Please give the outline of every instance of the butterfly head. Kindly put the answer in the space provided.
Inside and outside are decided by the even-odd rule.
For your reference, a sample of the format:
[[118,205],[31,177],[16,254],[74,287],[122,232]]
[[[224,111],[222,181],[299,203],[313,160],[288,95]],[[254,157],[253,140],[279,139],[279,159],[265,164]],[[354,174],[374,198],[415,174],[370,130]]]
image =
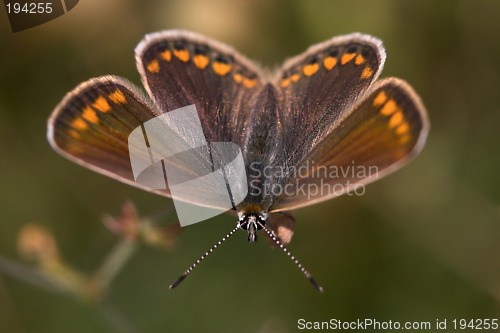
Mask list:
[[268,215],[265,211],[259,211],[255,212],[238,212],[238,227],[244,230],[247,230],[248,234],[248,242],[255,242],[257,239],[257,231],[261,230],[265,228]]

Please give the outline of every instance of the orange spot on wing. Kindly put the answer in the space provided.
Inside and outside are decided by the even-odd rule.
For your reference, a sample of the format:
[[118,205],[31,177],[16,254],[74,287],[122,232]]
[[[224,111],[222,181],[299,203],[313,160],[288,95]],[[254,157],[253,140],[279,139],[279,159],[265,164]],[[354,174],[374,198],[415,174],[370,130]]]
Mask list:
[[212,67],[213,67],[215,73],[222,76],[226,75],[231,69],[233,67],[229,64],[228,64],[221,62],[214,62]]
[[325,58],[323,63],[324,67],[328,70],[330,70],[335,66],[337,62],[337,59],[338,58],[329,56],[330,57]]
[[200,69],[204,69],[208,65],[209,61],[208,57],[204,55],[200,54],[194,56],[193,61],[196,67]]
[[297,74],[292,74],[290,77],[291,82],[295,82],[294,83],[298,81],[300,79],[300,75],[296,73]]
[[112,109],[111,108],[111,107],[105,98],[101,96],[99,96],[92,105],[94,108],[102,112],[107,112]]
[[395,112],[397,108],[397,105],[393,99],[389,99],[385,104],[380,111],[381,114],[385,116],[388,116]]
[[284,88],[290,85],[290,79],[286,78],[288,79],[282,79],[280,83],[280,85],[283,89]]
[[190,54],[189,54],[188,50],[184,49],[179,49],[181,50],[174,50],[174,54],[180,61],[184,62],[188,62],[190,58]]
[[373,103],[372,103],[374,107],[380,106],[386,102],[387,96],[384,91],[380,91],[373,101]]
[[404,122],[396,128],[396,134],[400,135],[407,134],[409,131],[409,126],[407,122]]
[[76,139],[80,139],[81,137],[79,133],[73,130],[71,130],[68,132],[70,136]]
[[233,77],[234,81],[238,83],[242,83],[244,78],[243,77],[241,74],[237,73],[233,75]]
[[171,60],[172,54],[170,50],[166,50],[162,52],[161,51],[160,55],[165,61],[169,62]]
[[348,53],[344,54],[341,58],[341,65],[344,65],[349,62],[354,58],[356,54],[354,53]]
[[160,68],[158,60],[154,59],[149,63],[147,65],[147,70],[152,73],[158,73],[160,70]]
[[306,65],[303,67],[303,71],[304,75],[308,76],[312,76],[313,75],[317,72],[319,68],[319,64],[315,63],[314,64],[310,64]]
[[410,141],[411,137],[408,133],[407,135],[401,136],[399,139],[400,144],[404,144]]
[[367,60],[360,54],[358,54],[355,59],[355,63],[356,65],[360,65],[364,63]]
[[363,70],[360,76],[361,79],[367,79],[371,77],[373,73],[373,71],[367,64]]
[[400,124],[404,119],[403,112],[400,110],[396,111],[391,117],[389,121],[389,126],[390,128],[394,128]]
[[116,104],[124,104],[126,103],[126,99],[123,93],[123,92],[118,89],[114,92],[108,95],[109,99]]
[[83,111],[82,117],[91,123],[96,124],[99,122],[99,118],[97,116],[96,112],[89,106],[87,106]]
[[82,119],[81,118],[77,118],[73,120],[71,124],[74,128],[81,130],[84,130],[88,128],[88,124]]
[[255,86],[257,82],[255,79],[252,79],[244,78],[243,83],[244,86],[248,88],[251,88]]

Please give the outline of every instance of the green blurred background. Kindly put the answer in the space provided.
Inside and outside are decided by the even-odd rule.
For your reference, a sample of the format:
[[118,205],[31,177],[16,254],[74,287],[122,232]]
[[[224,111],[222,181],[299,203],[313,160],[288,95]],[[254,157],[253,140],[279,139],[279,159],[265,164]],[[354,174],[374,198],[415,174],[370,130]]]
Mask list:
[[370,318],[397,321],[430,321],[460,318],[500,318],[500,129],[500,1],[301,1],[269,0],[247,1],[182,1],[82,0],[71,12],[42,26],[12,34],[4,9],[0,15],[0,208],[0,256],[35,268],[34,264],[23,262],[17,251],[17,234],[23,225],[36,222],[52,232],[66,261],[86,274],[95,270],[118,241],[101,223],[103,213],[118,214],[122,203],[129,198],[143,215],[156,214],[171,205],[171,201],[118,183],[73,164],[54,153],[45,140],[46,119],[65,93],[87,78],[114,73],[140,84],[132,50],[146,33],[177,27],[197,31],[227,43],[269,68],[275,68],[287,57],[298,54],[312,44],[336,35],[359,31],[381,37],[389,57],[381,77],[396,76],[407,80],[422,97],[431,118],[431,130],[426,147],[418,158],[395,174],[367,187],[364,197],[344,197],[296,211],[297,227],[290,248],[326,289],[324,295],[317,294],[285,255],[262,242],[247,244],[245,233],[240,232],[203,263],[176,291],[167,286],[194,260],[234,226],[234,219],[226,215],[184,229],[173,251],[141,246],[120,272],[103,301],[97,304],[51,292],[24,282],[9,274],[0,274],[0,333],[144,332],[297,332],[297,319],[317,320]]

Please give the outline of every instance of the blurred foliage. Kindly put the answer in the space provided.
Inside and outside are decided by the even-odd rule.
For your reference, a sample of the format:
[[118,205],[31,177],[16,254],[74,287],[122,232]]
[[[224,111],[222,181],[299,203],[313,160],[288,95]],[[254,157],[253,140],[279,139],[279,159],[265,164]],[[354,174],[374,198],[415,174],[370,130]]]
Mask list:
[[[467,318],[500,318],[500,158],[498,146],[500,139],[500,43],[500,1],[458,1],[388,1],[271,0],[243,1],[163,1],[85,0],[67,14],[44,25],[14,34],[10,31],[4,11],[0,26],[0,106],[1,192],[0,255],[3,261],[20,262],[16,241],[31,220],[38,223],[30,232],[48,235],[58,246],[50,253],[72,267],[73,272],[91,272],[105,261],[118,239],[98,222],[104,212],[118,212],[124,199],[132,200],[141,212],[153,215],[171,206],[171,201],[125,186],[66,161],[51,150],[45,140],[46,118],[65,93],[87,78],[114,73],[141,84],[134,62],[134,48],[145,33],[174,28],[193,30],[226,42],[272,70],[286,58],[301,52],[311,44],[341,34],[358,31],[378,36],[384,41],[388,57],[382,76],[398,76],[410,82],[425,102],[431,119],[431,133],[423,153],[403,170],[368,187],[364,197],[345,197],[296,211],[297,228],[290,248],[325,288],[325,294],[319,296],[284,255],[262,242],[248,245],[243,232],[228,241],[175,291],[167,286],[202,253],[233,227],[234,219],[225,215],[184,229],[175,248],[168,251],[146,246],[138,247],[114,278],[103,300],[97,303],[82,302],[0,273],[0,333],[105,332],[296,332],[298,319],[316,320],[369,318],[398,321]],[[161,223],[176,225],[171,217],[160,219]],[[52,241],[39,239],[40,243],[50,248]]]

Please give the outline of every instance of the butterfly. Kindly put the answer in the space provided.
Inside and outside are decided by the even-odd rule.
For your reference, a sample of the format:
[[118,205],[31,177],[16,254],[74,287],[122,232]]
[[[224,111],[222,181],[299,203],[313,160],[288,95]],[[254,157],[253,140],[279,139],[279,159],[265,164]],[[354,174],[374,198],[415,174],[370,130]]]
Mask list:
[[[103,76],[86,81],[67,94],[49,117],[47,134],[50,145],[61,155],[87,168],[120,181],[171,198],[171,192],[168,186],[163,189],[150,189],[135,181],[127,141],[131,132],[146,122],[167,112],[191,105],[196,107],[205,138],[209,142],[231,142],[241,147],[249,190],[243,201],[232,208],[238,219],[235,228],[190,266],[170,287],[175,287],[208,255],[239,229],[247,230],[249,242],[256,242],[258,231],[263,231],[269,240],[284,251],[319,291],[324,289],[286,248],[292,237],[295,223],[291,210],[321,202],[352,191],[387,175],[403,166],[422,150],[429,128],[427,113],[419,97],[407,83],[397,78],[378,79],[384,65],[386,54],[381,41],[375,37],[358,33],[341,36],[313,45],[303,53],[284,62],[280,70],[270,74],[227,45],[196,33],[180,30],[171,30],[146,35],[135,49],[137,66],[147,95],[126,79],[116,76]],[[180,169],[180,173],[190,173],[189,168]],[[192,204],[203,204],[193,198]]]

